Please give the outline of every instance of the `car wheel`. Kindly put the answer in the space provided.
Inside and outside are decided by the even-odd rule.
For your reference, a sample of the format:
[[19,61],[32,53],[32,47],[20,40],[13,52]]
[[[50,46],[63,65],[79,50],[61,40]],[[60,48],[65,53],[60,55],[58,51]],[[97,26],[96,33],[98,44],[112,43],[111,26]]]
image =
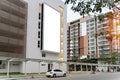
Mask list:
[[66,77],[66,74],[64,73],[63,77]]
[[56,74],[53,74],[53,77],[56,77]]

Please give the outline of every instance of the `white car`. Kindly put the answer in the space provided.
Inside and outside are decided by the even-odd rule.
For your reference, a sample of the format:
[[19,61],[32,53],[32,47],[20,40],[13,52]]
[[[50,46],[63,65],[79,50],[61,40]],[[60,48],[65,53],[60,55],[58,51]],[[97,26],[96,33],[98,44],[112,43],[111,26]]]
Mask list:
[[52,70],[48,70],[46,74],[47,77],[56,77],[61,76],[65,77],[66,76],[66,72],[63,71],[59,69],[54,69]]

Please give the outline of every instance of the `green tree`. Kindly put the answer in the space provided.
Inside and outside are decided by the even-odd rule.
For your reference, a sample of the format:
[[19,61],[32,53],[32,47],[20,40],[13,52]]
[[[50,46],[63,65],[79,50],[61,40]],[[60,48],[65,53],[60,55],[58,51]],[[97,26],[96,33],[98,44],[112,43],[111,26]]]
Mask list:
[[91,12],[94,13],[99,13],[97,12],[101,13],[103,10],[103,8],[108,8],[112,10],[114,8],[118,8],[116,9],[120,10],[120,8],[118,7],[120,0],[65,0],[65,4],[72,4],[72,5],[71,9],[75,12],[79,12],[79,14],[83,16],[87,14],[90,14]]
[[118,58],[120,55],[120,53],[116,52],[112,52],[110,56],[109,56],[106,54],[101,54],[99,58],[98,59],[99,61],[112,64],[116,64],[117,60],[118,62]]

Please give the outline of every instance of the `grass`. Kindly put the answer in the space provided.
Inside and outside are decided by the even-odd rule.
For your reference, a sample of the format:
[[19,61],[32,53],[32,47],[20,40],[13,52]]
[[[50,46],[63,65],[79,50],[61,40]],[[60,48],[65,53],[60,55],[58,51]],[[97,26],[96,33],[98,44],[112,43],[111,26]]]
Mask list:
[[46,72],[42,72],[39,74],[46,74]]
[[[38,74],[40,73],[26,73],[29,74]],[[41,72],[40,74],[46,74],[46,72]]]
[[[16,72],[10,72],[10,75],[24,75],[24,73]],[[0,73],[0,76],[6,76],[8,74],[6,73]],[[38,74],[40,73],[26,73],[29,74]],[[45,74],[47,72],[41,72],[40,74]]]
[[[10,75],[25,75],[23,73],[17,72],[11,72]],[[6,73],[0,73],[0,76],[6,76],[8,74]]]

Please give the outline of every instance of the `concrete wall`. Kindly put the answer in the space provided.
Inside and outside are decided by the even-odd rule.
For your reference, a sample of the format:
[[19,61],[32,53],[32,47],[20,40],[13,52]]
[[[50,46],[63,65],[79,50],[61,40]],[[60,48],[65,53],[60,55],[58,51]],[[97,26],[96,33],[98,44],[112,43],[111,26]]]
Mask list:
[[[21,68],[21,66],[19,66],[23,63],[21,62],[10,62],[10,72],[20,72]],[[7,61],[3,61],[5,64],[5,68],[4,69],[0,69],[0,73],[6,73],[8,68]]]

